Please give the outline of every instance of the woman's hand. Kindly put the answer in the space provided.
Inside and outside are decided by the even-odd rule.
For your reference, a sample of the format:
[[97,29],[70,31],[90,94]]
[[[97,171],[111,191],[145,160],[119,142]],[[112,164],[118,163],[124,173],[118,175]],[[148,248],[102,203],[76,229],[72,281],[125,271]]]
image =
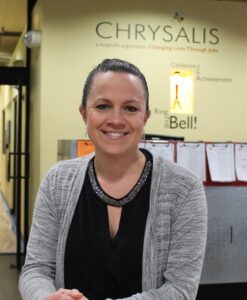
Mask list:
[[67,289],[63,289],[61,288],[56,292],[47,296],[45,299],[46,300],[88,300],[85,296],[76,289],[71,289],[73,290]]

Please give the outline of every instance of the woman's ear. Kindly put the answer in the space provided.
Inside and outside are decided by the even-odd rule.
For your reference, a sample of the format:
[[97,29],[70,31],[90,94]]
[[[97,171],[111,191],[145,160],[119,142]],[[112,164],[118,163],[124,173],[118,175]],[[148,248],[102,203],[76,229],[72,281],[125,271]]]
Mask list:
[[86,123],[86,109],[81,105],[80,104],[79,110],[82,117],[85,123]]

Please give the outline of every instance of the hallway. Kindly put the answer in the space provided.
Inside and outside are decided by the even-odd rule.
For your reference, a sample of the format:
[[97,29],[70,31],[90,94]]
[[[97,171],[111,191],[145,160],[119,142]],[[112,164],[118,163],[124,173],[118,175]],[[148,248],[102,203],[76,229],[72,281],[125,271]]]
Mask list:
[[16,251],[16,243],[15,224],[13,218],[10,214],[9,209],[4,199],[2,192],[0,190],[0,254],[6,254],[15,253]]
[[20,295],[18,291],[18,285],[19,271],[16,267],[16,242],[15,223],[7,205],[3,195],[0,190],[0,300],[17,300],[21,299]]

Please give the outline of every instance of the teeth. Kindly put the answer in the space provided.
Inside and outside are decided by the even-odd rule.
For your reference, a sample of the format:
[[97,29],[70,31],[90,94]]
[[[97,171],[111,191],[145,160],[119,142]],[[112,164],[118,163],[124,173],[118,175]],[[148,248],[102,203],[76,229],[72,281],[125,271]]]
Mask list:
[[106,134],[112,137],[119,137],[124,136],[124,133],[116,132],[107,132]]

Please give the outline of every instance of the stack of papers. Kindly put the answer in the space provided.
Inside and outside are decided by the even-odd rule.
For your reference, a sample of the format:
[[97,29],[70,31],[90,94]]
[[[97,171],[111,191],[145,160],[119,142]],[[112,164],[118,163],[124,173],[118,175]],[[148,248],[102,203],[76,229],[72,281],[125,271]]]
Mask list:
[[217,143],[213,144],[207,144],[206,147],[207,156],[208,160],[209,168],[211,179],[214,182],[231,182],[236,181],[235,169],[234,156],[234,145],[230,143]]
[[146,149],[152,153],[154,153],[170,161],[174,162],[174,145],[173,143],[165,142],[157,142],[150,141],[142,143],[140,143],[138,147]]
[[184,143],[180,142],[178,143],[177,144],[177,164],[182,166],[193,172],[193,173],[203,181],[206,181],[206,169],[205,148],[205,144],[203,143]]
[[207,158],[210,176],[212,182],[227,182],[242,181],[247,182],[247,143],[215,143],[193,142],[180,142],[152,141],[144,141],[139,144],[139,147],[149,150],[149,151],[170,161],[175,162],[179,165],[191,171],[204,182],[207,180],[206,161],[206,156]]
[[240,181],[247,181],[247,144],[235,144],[235,162],[237,179]]

